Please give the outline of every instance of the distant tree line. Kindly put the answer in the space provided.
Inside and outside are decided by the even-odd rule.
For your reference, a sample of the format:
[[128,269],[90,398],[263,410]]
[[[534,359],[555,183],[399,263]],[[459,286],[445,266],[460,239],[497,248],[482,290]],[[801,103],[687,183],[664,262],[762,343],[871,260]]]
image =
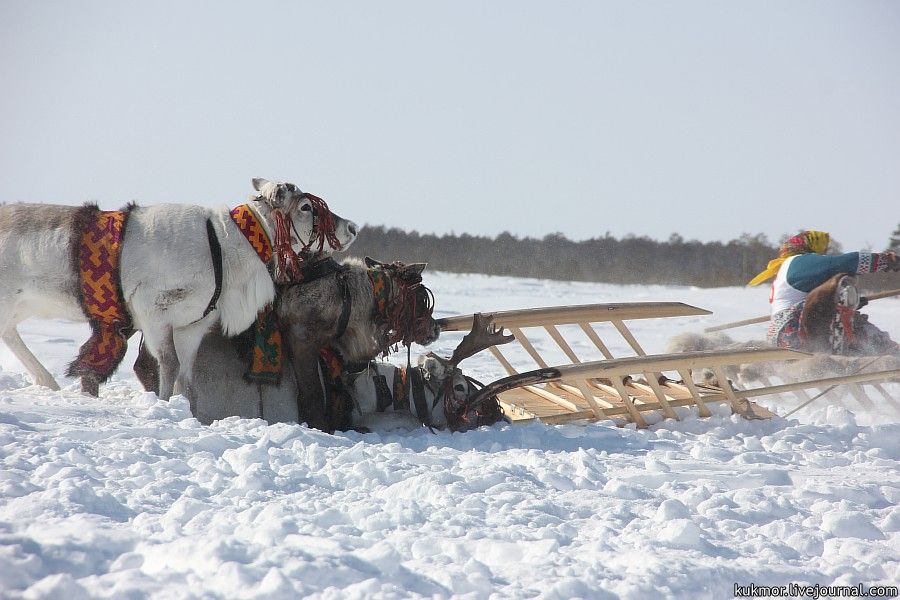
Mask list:
[[350,251],[355,256],[371,256],[380,260],[429,263],[429,268],[441,271],[598,282],[681,284],[711,287],[743,284],[764,267],[778,250],[762,235],[746,235],[727,243],[687,241],[675,233],[665,242],[630,235],[620,239],[610,236],[575,242],[557,232],[541,239],[516,237],[506,231],[493,238],[463,234],[434,235],[377,226],[365,226]]
[[[507,232],[491,237],[456,234],[435,235],[378,226],[365,226],[361,231],[349,254],[360,257],[369,256],[385,261],[428,262],[431,269],[452,272],[630,284],[670,284],[709,287],[743,285],[766,266],[767,262],[777,255],[779,244],[769,242],[765,235],[744,234],[738,239],[725,242],[688,241],[674,233],[666,241],[657,241],[645,236],[628,235],[620,239],[607,234],[603,237],[580,241],[569,240],[561,233],[550,234],[540,239],[515,236]],[[899,228],[894,236],[900,236]]]

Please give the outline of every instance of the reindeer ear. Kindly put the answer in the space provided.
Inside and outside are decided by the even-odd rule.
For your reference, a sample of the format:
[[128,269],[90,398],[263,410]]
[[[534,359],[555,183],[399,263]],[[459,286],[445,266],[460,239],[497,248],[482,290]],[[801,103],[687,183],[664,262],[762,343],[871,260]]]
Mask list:
[[253,178],[252,181],[253,188],[257,191],[261,191],[262,187],[270,182],[266,179],[262,178]]
[[433,353],[430,353],[419,359],[419,365],[426,374],[427,378],[435,380],[442,380],[446,378],[453,367],[448,360],[441,357]]
[[405,274],[417,275],[420,276],[427,266],[427,263],[413,263],[406,265],[402,268],[402,272]]
[[370,257],[366,256],[365,259],[365,264],[367,268],[372,268],[377,267],[384,266],[384,264]]

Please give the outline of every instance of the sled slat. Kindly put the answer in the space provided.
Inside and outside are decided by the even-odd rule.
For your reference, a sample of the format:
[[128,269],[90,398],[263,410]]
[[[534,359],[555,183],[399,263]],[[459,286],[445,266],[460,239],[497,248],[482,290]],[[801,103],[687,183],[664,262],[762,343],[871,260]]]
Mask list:
[[592,421],[610,419],[610,416],[605,416],[601,419],[597,419],[592,410],[581,410],[580,412],[546,416],[548,417],[539,417],[540,421],[549,424],[561,424],[584,420],[588,421]]
[[612,322],[614,326],[638,356],[646,356],[646,353],[634,337],[623,321],[615,318]]
[[525,386],[524,389],[561,407],[572,412],[580,410],[580,408],[574,403],[566,399],[543,388],[536,386]]
[[[553,400],[543,397],[541,388],[532,386],[526,388],[519,388],[502,392],[499,397],[500,402],[515,408],[514,413],[510,415],[510,419],[517,420],[533,417],[543,419],[552,416],[562,416],[575,414],[585,409],[578,407],[574,409],[565,408],[554,401],[559,398],[555,394]],[[592,411],[587,411],[592,415]]]
[[613,384],[620,396],[630,416],[632,421],[638,425],[638,427],[646,427],[647,424],[642,415],[636,409],[620,377],[614,377],[612,380]]
[[572,363],[580,363],[582,362],[554,325],[545,325],[544,329],[549,333],[552,338],[563,351]]
[[871,386],[879,392],[883,399],[895,409],[900,414],[900,404],[883,388],[881,384],[877,383],[872,383]]
[[770,315],[763,315],[765,316],[756,317],[715,326],[703,329],[705,333],[709,333],[740,327],[747,325],[766,322],[770,320]]
[[514,327],[509,327],[511,333],[538,365],[539,367],[544,368],[548,367],[542,356],[537,351],[531,343],[529,339],[524,334],[521,329]]
[[594,379],[588,381],[589,385],[594,388],[602,392],[606,397],[615,399],[619,399],[619,395],[617,390],[612,385],[608,385],[600,382]]
[[521,406],[515,403],[506,401],[501,398],[499,401],[504,413],[504,417],[511,422],[519,422],[527,420],[535,420],[539,417],[533,413],[527,410]]
[[[802,389],[790,390],[801,402],[807,402],[811,400],[811,398],[806,389]],[[763,381],[766,385],[771,387],[774,385],[767,381]],[[841,403],[842,406],[846,407],[842,401]]]
[[871,399],[870,400],[858,383],[854,383],[847,386],[850,393],[857,402],[864,408],[868,410],[874,410],[875,406]]
[[583,398],[587,401],[594,413],[597,419],[602,419],[605,415],[604,411],[599,405],[589,387],[586,380],[581,379],[577,381],[577,386]]
[[648,385],[636,383],[632,383],[633,386],[650,390],[656,398],[660,405],[666,417],[678,420],[677,414],[671,407],[666,396],[658,382],[658,374],[654,373],[645,373],[644,375],[647,379]]
[[509,376],[518,373],[515,369],[507,359],[502,353],[496,346],[491,346],[489,349],[492,354],[497,360],[503,366]]
[[671,396],[674,400],[670,400],[670,405],[675,406],[675,401],[687,399],[692,400],[692,395],[686,386],[680,384],[674,381],[669,381],[664,384],[660,384],[667,390],[667,395]]
[[682,369],[677,372],[682,378],[684,386],[689,390],[691,395],[698,407],[698,412],[701,417],[707,417],[711,416],[711,412],[705,404],[703,399],[701,398],[700,393],[693,380],[689,371]]
[[726,376],[724,370],[721,366],[717,366],[713,370],[718,380],[719,386],[723,391],[731,404],[732,412],[740,412],[740,405],[729,380]]
[[606,359],[613,359],[614,357],[600,338],[594,329],[589,323],[582,322],[578,324]]
[[[590,401],[580,386],[577,385],[578,382],[571,383],[567,382],[556,382],[548,384],[554,386],[571,395],[582,400],[590,405]],[[602,404],[606,407],[612,407],[616,405],[612,400],[618,399],[617,393],[609,394],[610,398],[602,398],[590,393],[590,396],[596,404]]]

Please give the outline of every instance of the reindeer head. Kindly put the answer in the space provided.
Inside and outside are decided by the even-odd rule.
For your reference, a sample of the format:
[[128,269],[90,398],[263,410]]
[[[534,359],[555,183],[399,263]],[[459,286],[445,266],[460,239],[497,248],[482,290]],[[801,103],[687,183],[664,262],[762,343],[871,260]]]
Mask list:
[[276,254],[281,250],[291,249],[296,256],[326,255],[336,251],[346,250],[357,237],[357,228],[356,224],[331,212],[324,200],[311,194],[303,192],[294,184],[285,182],[275,182],[255,177],[252,181],[254,189],[259,193],[253,197],[259,213],[267,219],[275,233]]
[[439,324],[433,319],[433,294],[422,282],[422,273],[427,264],[423,263],[406,264],[398,261],[388,264],[366,257],[365,264],[369,270],[377,306],[378,317],[381,322],[379,345],[383,348],[388,348],[399,343],[409,346],[413,342],[426,346],[438,339],[441,331]]
[[485,349],[512,341],[514,337],[510,335],[505,335],[502,328],[498,330],[494,324],[492,315],[478,313],[474,316],[472,329],[463,339],[454,351],[450,360],[431,353],[419,361],[426,383],[435,395],[434,403],[432,407],[432,424],[439,427],[447,426],[452,431],[464,431],[486,425],[491,425],[502,419],[503,413],[496,396],[485,399],[476,406],[470,405],[470,400],[475,397],[483,385],[463,373],[459,367],[459,363]]

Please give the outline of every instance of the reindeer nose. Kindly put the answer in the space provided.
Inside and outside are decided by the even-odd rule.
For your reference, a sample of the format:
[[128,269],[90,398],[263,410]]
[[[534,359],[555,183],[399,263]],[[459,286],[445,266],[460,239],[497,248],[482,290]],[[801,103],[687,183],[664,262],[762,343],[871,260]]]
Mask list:
[[357,234],[357,227],[355,223],[351,222],[349,222],[347,226],[347,230],[351,235],[356,236]]

